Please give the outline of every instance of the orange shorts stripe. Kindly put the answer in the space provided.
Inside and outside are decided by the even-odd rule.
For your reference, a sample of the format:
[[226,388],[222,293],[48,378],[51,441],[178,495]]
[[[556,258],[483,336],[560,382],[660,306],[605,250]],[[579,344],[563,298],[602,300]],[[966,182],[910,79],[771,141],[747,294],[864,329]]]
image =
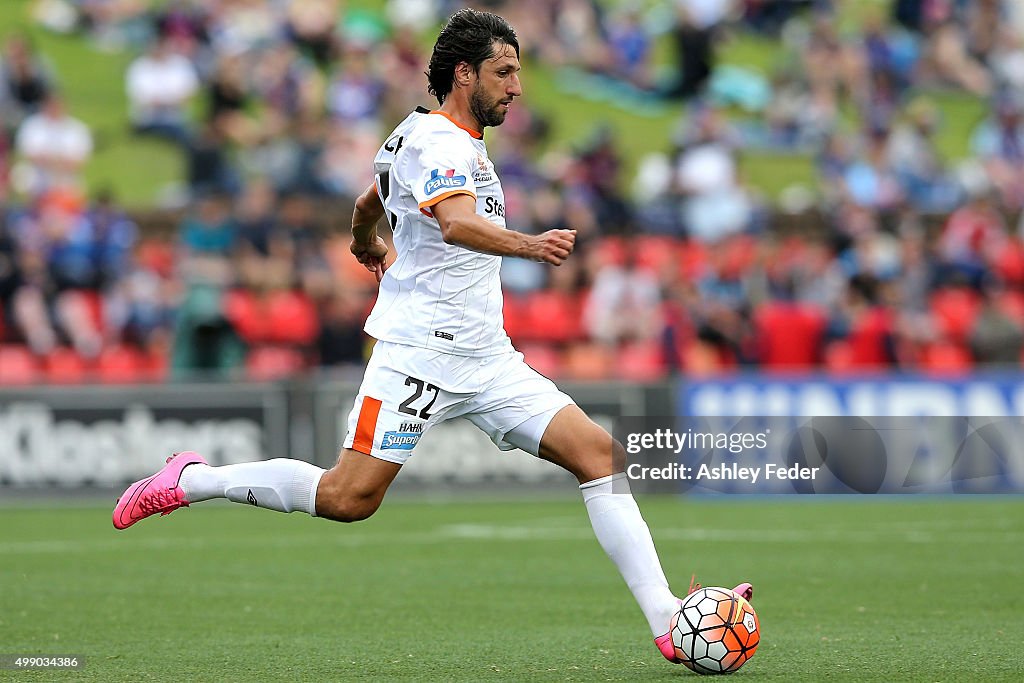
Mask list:
[[382,402],[381,400],[373,398],[367,396],[363,399],[356,428],[352,449],[368,455],[372,454],[374,435]]

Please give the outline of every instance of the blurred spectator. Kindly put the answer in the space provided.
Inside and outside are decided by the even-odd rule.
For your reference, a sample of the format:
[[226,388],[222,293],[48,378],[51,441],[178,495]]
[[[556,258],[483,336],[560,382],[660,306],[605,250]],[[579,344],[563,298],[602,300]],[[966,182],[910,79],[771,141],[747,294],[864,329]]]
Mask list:
[[1024,93],[1008,93],[998,96],[994,104],[992,116],[980,124],[972,135],[971,144],[972,151],[981,161],[988,175],[1006,206],[1015,209],[1024,207]]
[[992,85],[991,78],[982,63],[970,53],[965,40],[964,30],[951,18],[941,16],[929,22],[925,30],[926,41],[917,76],[918,83],[922,85],[954,85],[980,96],[990,94]]
[[219,127],[222,133],[226,138],[243,144],[249,141],[254,133],[245,112],[252,104],[244,70],[245,66],[241,57],[234,55],[225,55],[219,60],[212,78],[206,86],[207,112],[206,121]]
[[732,9],[733,0],[675,0],[678,14],[674,31],[674,36],[678,62],[678,82],[669,92],[670,96],[689,98],[699,94],[712,73],[714,65],[714,41],[718,27],[725,21]]
[[385,92],[385,83],[375,71],[374,62],[367,46],[353,45],[348,47],[328,88],[327,107],[331,115],[339,122],[352,123],[376,119],[379,114]]
[[315,221],[314,204],[309,196],[295,193],[283,197],[278,218],[278,225],[281,231],[279,257],[286,260],[290,268],[289,284],[300,285],[304,284],[313,289],[318,289],[315,284],[303,283],[303,277],[316,280],[322,276],[325,266],[323,251],[323,242]]
[[981,309],[970,331],[969,343],[975,362],[1010,365],[1016,365],[1021,362],[1024,345],[1024,330],[1019,319],[1012,317],[998,305],[998,296],[1001,288],[993,283],[988,283],[982,288],[983,296]]
[[904,187],[900,182],[887,154],[890,133],[887,127],[873,127],[865,133],[860,153],[846,168],[843,175],[846,196],[857,205],[879,209],[892,209],[904,200]]
[[86,217],[94,232],[96,249],[95,256],[97,272],[98,288],[105,289],[112,286],[129,274],[132,254],[138,239],[138,227],[121,208],[117,206],[112,195],[108,190],[98,194]]
[[1024,92],[1024,31],[1012,26],[1002,25],[999,30],[999,38],[988,59],[988,63],[993,73],[997,91],[1009,91]]
[[639,266],[636,251],[627,243],[621,264],[609,264],[599,270],[584,304],[584,323],[591,338],[613,347],[626,341],[655,339],[662,330],[661,295],[657,279],[651,272]]
[[231,215],[229,198],[222,195],[210,194],[199,198],[195,211],[184,219],[179,230],[180,245],[182,252],[182,275],[186,282],[190,282],[227,286],[233,279],[231,259],[236,245],[237,230]]
[[[153,25],[157,36],[170,38],[187,51],[196,46],[210,43],[209,26],[211,18],[208,13],[223,6],[223,3],[206,3],[201,0],[176,0],[148,10],[152,12]],[[211,9],[204,8],[205,3]]]
[[187,148],[186,174],[188,186],[193,197],[211,193],[231,195],[239,190],[241,181],[229,155],[222,127],[211,122],[202,126],[197,134],[188,141]]
[[79,27],[89,31],[97,45],[103,49],[113,51],[128,45],[138,45],[143,43],[148,36],[148,12],[150,8],[145,0],[78,0],[77,7],[79,14]]
[[3,133],[12,133],[25,117],[35,113],[39,110],[54,85],[51,71],[42,58],[37,54],[27,36],[15,35],[7,39],[0,62],[0,118],[3,122]]
[[320,365],[333,366],[347,364],[361,364],[365,361],[366,338],[362,330],[366,314],[366,302],[351,291],[339,290],[331,295],[322,306],[323,318],[317,344]]
[[281,229],[277,225],[275,209],[277,199],[275,191],[268,181],[254,178],[249,184],[238,201],[236,215],[238,234],[237,254],[238,258],[238,275],[242,285],[255,289],[262,289],[272,287],[285,287],[290,284],[291,268],[289,246]]
[[334,57],[337,47],[334,29],[339,13],[339,0],[294,0],[288,4],[286,29],[289,37],[300,50],[322,68],[326,67]]
[[932,213],[949,212],[960,202],[959,188],[946,171],[936,140],[939,113],[933,104],[920,98],[907,107],[904,121],[898,124],[889,138],[887,150],[887,160],[903,187],[909,202],[920,211]]
[[245,346],[232,326],[225,316],[222,305],[222,290],[218,287],[205,284],[196,284],[188,289],[177,311],[171,358],[171,369],[173,376],[180,378],[212,376],[226,378],[243,365],[245,357]]
[[945,267],[944,282],[964,280],[976,286],[980,285],[988,267],[1006,246],[1007,238],[1006,226],[1003,217],[995,206],[992,192],[985,189],[978,189],[968,203],[954,211],[947,220],[939,241],[939,253]]
[[737,162],[735,156],[735,138],[720,112],[711,108],[699,107],[694,110],[682,137],[682,145],[676,161],[676,185],[683,198],[682,210],[683,220],[688,235],[703,242],[713,242],[746,229],[752,219],[753,209],[750,199],[739,182]]
[[148,53],[134,60],[126,73],[126,87],[134,130],[137,134],[152,135],[164,138],[184,147],[188,144],[189,138],[186,107],[199,88],[199,82],[192,63],[175,49],[175,39],[163,36],[154,41]]
[[881,303],[882,283],[874,277],[861,275],[850,280],[844,297],[839,308],[829,321],[829,335],[843,340],[842,348],[846,355],[842,362],[843,366],[866,369],[876,369],[893,365],[896,360],[893,313]]
[[620,175],[623,164],[620,154],[615,145],[615,139],[610,128],[602,127],[597,130],[582,150],[577,154],[569,182],[581,195],[592,209],[603,234],[617,234],[632,231],[630,208],[622,195]]
[[12,309],[12,301],[15,294],[22,284],[21,267],[21,257],[18,243],[11,231],[13,219],[6,200],[6,191],[0,186],[0,311],[3,317],[0,321],[3,327],[8,327],[13,322]]
[[41,110],[25,119],[17,132],[16,148],[25,163],[15,168],[13,180],[17,188],[31,196],[38,196],[50,190],[74,189],[81,187],[81,171],[91,156],[93,149],[92,137],[88,128],[85,124],[67,113],[62,98],[56,92],[50,92],[44,101]]
[[743,18],[746,24],[758,32],[773,35],[777,34],[787,22],[800,12],[815,4],[818,0],[743,0]]
[[648,33],[642,21],[642,13],[637,5],[627,5],[614,11],[608,23],[607,32],[611,58],[611,75],[622,79],[643,90],[647,90],[653,87],[654,79],[651,69],[650,58],[653,45],[652,37]]

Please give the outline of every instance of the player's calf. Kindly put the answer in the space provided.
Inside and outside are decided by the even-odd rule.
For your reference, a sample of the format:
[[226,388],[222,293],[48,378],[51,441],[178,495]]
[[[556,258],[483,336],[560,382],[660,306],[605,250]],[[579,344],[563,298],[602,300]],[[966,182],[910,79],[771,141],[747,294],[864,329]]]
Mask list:
[[379,507],[390,484],[400,469],[400,465],[378,459],[351,449],[345,449],[339,457],[338,463],[321,477],[317,490],[315,502],[316,515],[324,518],[342,522],[354,522],[364,520],[373,515]]

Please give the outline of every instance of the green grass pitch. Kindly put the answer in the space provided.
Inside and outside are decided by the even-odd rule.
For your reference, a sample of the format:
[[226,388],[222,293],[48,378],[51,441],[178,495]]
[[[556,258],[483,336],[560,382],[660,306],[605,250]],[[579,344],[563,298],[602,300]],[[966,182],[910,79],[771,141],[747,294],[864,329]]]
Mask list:
[[[109,525],[110,506],[33,503],[0,507],[0,653],[85,655],[82,671],[0,671],[2,680],[113,681],[297,681],[396,680],[451,681],[696,681],[696,675],[662,661],[626,588],[591,534],[584,507],[577,499],[432,503],[395,498],[370,521],[348,526],[226,504],[204,504],[118,532]],[[692,571],[707,585],[752,581],[763,634],[759,652],[737,675],[744,680],[961,681],[1019,680],[1024,667],[1024,604],[1020,596],[1024,499],[912,498],[898,499],[767,500],[642,498],[641,502],[675,591],[684,593]]]

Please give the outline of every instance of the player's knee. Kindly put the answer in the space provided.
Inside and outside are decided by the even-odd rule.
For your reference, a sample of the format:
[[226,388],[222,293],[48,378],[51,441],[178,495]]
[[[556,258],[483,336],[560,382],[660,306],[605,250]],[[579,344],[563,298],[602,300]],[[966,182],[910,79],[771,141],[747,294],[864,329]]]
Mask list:
[[625,450],[620,443],[602,428],[596,426],[587,437],[587,444],[579,451],[584,455],[577,464],[578,471],[574,472],[581,483],[603,478],[624,470],[625,464]]
[[365,520],[373,515],[379,507],[380,500],[369,497],[350,497],[333,498],[323,502],[318,499],[317,506],[317,514],[322,517],[340,522],[349,523]]

